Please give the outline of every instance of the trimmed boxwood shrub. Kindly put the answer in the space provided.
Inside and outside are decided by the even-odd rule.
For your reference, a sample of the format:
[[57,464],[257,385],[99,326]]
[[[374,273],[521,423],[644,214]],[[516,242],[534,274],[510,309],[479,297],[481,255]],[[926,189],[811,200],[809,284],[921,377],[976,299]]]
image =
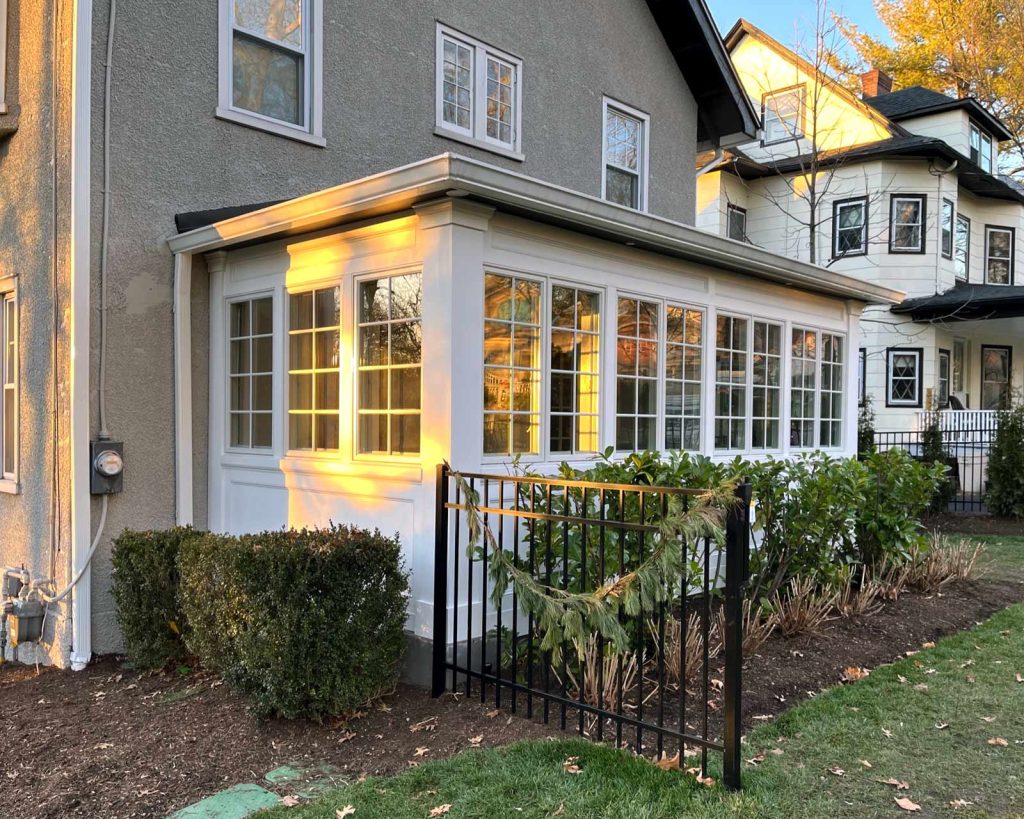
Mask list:
[[182,543],[201,534],[190,527],[179,527],[160,531],[141,531],[125,530],[113,542],[112,592],[116,607],[116,617],[122,633],[126,655],[130,663],[140,669],[160,668],[185,656],[187,651],[182,639],[185,623],[178,602],[178,556]]
[[325,529],[286,530],[234,537],[211,534],[186,542],[180,557],[181,578],[180,599],[188,624],[186,643],[207,667],[219,672],[232,687],[249,697],[254,711],[260,716],[309,717],[348,712],[387,692],[397,681],[404,648],[408,582],[401,563],[399,541],[379,533],[341,525]]

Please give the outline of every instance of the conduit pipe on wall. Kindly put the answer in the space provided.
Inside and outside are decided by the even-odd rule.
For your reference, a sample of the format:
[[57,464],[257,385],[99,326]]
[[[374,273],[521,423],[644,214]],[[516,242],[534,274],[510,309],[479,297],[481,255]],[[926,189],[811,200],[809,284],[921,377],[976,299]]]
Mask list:
[[[938,168],[933,165],[929,168],[929,172],[937,177],[937,207],[939,231],[938,251],[935,255],[935,293],[940,292],[941,282],[941,274],[940,267],[942,255],[942,223],[943,201],[943,180],[944,176],[954,171],[958,166],[958,160],[953,160],[946,169]],[[951,228],[954,232],[955,238],[955,221]]]

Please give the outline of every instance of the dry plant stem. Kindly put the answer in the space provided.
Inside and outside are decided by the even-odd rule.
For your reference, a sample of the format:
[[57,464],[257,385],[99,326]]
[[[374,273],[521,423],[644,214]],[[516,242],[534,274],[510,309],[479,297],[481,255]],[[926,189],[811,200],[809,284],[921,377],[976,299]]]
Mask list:
[[835,601],[835,594],[818,589],[812,578],[794,578],[790,583],[785,593],[777,592],[772,601],[772,605],[778,626],[782,634],[787,638],[807,633],[816,633],[826,621]]

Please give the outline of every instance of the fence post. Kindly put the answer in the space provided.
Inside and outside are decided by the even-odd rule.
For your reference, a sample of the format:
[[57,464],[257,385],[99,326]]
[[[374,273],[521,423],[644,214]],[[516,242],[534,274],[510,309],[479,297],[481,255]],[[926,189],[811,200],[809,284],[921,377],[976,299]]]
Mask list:
[[724,602],[725,615],[724,726],[724,754],[723,777],[725,786],[736,791],[741,787],[742,676],[743,654],[743,596],[749,561],[750,505],[752,488],[748,478],[736,487],[737,503],[728,509],[726,523],[726,578]]
[[435,544],[433,605],[432,681],[432,696],[436,698],[442,695],[446,689],[447,625],[447,608],[449,533],[448,529],[449,469],[447,464],[442,463],[437,466],[436,475]]

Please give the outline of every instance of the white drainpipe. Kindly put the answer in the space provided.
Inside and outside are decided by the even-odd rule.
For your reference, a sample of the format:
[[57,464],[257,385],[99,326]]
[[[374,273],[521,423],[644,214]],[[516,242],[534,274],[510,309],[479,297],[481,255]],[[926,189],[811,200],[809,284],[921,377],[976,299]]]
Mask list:
[[714,158],[696,171],[696,176],[699,177],[715,169],[725,161],[725,152],[723,148],[719,147],[716,151]]

